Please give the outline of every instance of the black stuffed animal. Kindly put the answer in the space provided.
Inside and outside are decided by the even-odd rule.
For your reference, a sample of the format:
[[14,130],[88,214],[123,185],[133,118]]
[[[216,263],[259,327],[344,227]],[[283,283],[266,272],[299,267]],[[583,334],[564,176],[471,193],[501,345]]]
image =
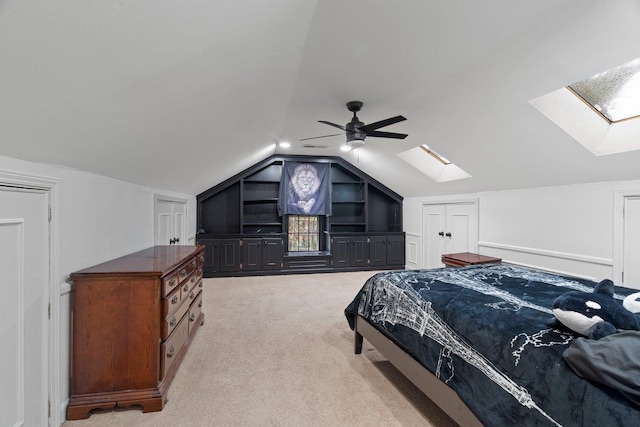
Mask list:
[[637,300],[640,293],[631,294],[625,299],[624,306],[614,298],[614,285],[611,280],[605,279],[595,286],[593,293],[587,293],[579,291],[571,291],[560,296],[554,301],[552,310],[555,317],[550,321],[549,325],[556,328],[560,324],[574,331],[591,339],[598,339],[616,333],[617,329],[626,330],[640,330],[640,315],[633,313],[630,309],[636,310],[638,306]]

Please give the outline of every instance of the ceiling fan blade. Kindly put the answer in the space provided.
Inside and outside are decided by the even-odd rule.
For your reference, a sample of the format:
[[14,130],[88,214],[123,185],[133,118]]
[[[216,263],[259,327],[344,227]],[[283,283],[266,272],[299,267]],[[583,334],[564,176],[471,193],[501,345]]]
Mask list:
[[391,118],[368,124],[364,126],[360,127],[360,131],[365,131],[369,136],[369,132],[386,126],[406,120],[404,116],[399,115]]
[[333,123],[326,121],[319,120],[320,123],[322,123],[338,128],[346,131],[346,128],[344,126]]
[[389,132],[375,131],[371,131],[366,133],[367,136],[370,137],[392,138],[397,139],[403,139],[407,137],[409,135],[405,134]]
[[342,133],[338,133],[340,134],[334,134],[321,136],[306,138],[298,140],[301,141],[316,139],[329,137],[341,135],[345,135]]

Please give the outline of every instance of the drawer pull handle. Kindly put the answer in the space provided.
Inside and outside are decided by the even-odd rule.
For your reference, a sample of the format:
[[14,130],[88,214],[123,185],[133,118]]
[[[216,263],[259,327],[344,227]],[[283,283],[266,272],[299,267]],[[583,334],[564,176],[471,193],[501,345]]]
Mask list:
[[198,308],[202,308],[203,302],[202,304],[202,299],[200,302],[199,300],[198,307]]
[[196,279],[196,277],[192,277],[190,280],[191,283],[195,283]]
[[196,260],[194,260],[191,262],[191,266],[194,268],[195,268],[197,264]]
[[199,284],[200,289],[201,288],[203,288],[203,284],[201,281]]
[[195,320],[195,313],[192,313],[190,316],[189,321],[192,322]]
[[182,269],[181,271],[180,269],[180,276],[185,276],[187,275],[187,271],[186,269]]
[[188,284],[183,287],[183,291],[186,292],[189,290],[189,286]]
[[171,300],[171,304],[177,304],[178,300],[178,296],[176,295],[174,295]]
[[176,318],[174,317],[170,320],[169,325],[170,327],[174,327],[175,326],[177,322],[176,323]]
[[171,346],[166,355],[166,356],[168,359],[173,357],[174,353],[174,348],[175,347]]
[[191,294],[189,295],[190,299],[194,299],[195,297],[195,295],[193,291],[189,293]]
[[168,286],[171,287],[175,286],[176,282],[176,281],[177,280],[174,279],[170,280]]

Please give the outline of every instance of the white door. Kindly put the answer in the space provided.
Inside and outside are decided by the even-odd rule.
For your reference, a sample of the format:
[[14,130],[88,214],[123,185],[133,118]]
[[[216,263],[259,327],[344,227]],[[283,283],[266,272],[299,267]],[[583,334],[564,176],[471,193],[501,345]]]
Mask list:
[[157,198],[155,205],[155,245],[187,244],[186,227],[186,203],[173,200],[168,200]]
[[441,257],[445,250],[445,239],[444,232],[446,224],[446,205],[425,205],[423,208],[422,247],[423,245],[423,268],[436,268],[442,266]]
[[48,357],[47,326],[49,245],[49,231],[48,218],[49,194],[43,191],[20,189],[0,186],[0,270],[3,278],[0,284],[2,295],[0,299],[0,341],[3,345],[0,357],[0,426],[12,426],[39,427],[47,425],[48,379],[47,363]]
[[474,203],[456,203],[452,204],[444,204],[424,205],[422,223],[423,257],[422,268],[437,268],[445,266],[441,261],[441,256],[446,253],[475,252],[476,248],[477,232],[476,207]]
[[475,224],[475,204],[464,204],[453,204],[447,205],[446,210],[445,253],[474,252],[474,236],[473,236]]
[[640,257],[640,197],[625,197],[624,205],[623,260],[623,282],[624,286],[640,289],[640,264],[638,260]]

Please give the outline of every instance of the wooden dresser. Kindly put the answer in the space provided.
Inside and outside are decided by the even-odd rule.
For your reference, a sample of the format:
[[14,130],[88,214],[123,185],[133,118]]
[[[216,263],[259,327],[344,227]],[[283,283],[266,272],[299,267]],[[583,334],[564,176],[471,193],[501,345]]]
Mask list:
[[157,246],[100,264],[71,274],[72,286],[72,341],[71,394],[67,411],[68,420],[88,418],[92,409],[105,409],[138,405],[146,412],[162,410],[167,400],[168,388],[196,332],[205,319],[202,310],[202,280],[204,257],[204,246]]

